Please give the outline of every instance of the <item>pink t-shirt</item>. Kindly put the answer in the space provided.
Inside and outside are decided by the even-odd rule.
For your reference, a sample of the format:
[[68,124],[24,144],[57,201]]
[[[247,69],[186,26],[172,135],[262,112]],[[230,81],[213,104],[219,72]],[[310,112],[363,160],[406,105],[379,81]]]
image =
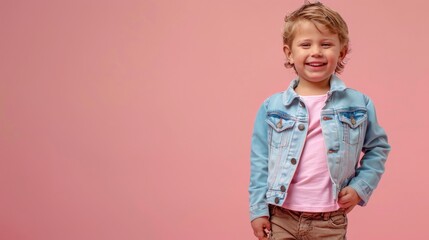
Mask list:
[[311,212],[326,212],[338,210],[339,207],[333,196],[332,185],[328,168],[326,150],[320,122],[321,111],[325,104],[328,95],[318,95],[314,96],[300,96],[304,102],[308,111],[309,117],[309,125],[305,145],[297,169],[289,187],[287,197],[283,205],[285,208],[296,211]]

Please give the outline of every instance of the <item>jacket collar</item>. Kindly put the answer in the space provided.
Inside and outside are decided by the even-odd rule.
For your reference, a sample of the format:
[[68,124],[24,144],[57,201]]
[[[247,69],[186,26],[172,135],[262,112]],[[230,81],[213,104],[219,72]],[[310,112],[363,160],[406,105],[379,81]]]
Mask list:
[[[299,98],[299,96],[294,90],[298,84],[299,82],[299,78],[292,80],[287,90],[283,92],[283,94],[282,98],[283,104],[287,106],[291,104],[295,98]],[[345,89],[347,88],[343,81],[334,74],[331,76],[330,83],[330,90],[328,93],[328,97],[332,95],[333,92],[346,90]]]

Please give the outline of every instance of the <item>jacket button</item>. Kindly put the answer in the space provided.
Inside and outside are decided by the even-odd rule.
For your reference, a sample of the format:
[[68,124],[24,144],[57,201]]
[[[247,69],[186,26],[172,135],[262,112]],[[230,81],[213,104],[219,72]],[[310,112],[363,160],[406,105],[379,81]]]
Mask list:
[[351,120],[352,125],[355,125],[356,123],[356,121],[354,117],[352,115]]
[[280,188],[281,191],[284,192],[286,191],[286,188],[283,184]]
[[305,129],[305,125],[303,124],[299,124],[298,128],[301,132],[302,131]]
[[294,158],[293,159],[292,157],[291,162],[294,166],[297,162],[298,161]]
[[277,205],[280,201],[280,200],[277,196],[274,201]]

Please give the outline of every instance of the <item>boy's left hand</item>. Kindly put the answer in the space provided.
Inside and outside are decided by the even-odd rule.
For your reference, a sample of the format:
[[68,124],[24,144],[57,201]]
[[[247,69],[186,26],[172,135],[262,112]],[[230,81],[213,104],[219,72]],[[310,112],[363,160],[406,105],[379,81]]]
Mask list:
[[361,199],[355,190],[351,187],[347,186],[340,191],[339,196],[338,202],[340,207],[343,209],[345,209],[345,212],[348,213],[361,201]]

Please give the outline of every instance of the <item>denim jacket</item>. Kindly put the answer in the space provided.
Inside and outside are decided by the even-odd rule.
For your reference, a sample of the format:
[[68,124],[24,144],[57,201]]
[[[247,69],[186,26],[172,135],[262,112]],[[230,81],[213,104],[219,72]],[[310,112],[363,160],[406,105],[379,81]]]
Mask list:
[[[356,190],[362,200],[358,205],[365,206],[373,191],[376,187],[384,171],[384,165],[390,150],[385,131],[378,124],[373,103],[367,96],[355,90],[348,88],[336,75],[332,75],[327,99],[321,113],[320,123],[327,152],[327,162],[332,184],[334,198],[335,200],[343,187],[349,186]],[[257,115],[251,142],[251,169],[249,189],[250,203],[250,219],[269,215],[268,204],[282,206],[287,196],[288,188],[299,163],[306,138],[309,121],[307,109],[304,103],[293,89],[299,84],[297,79],[292,82],[287,90],[269,97],[260,108]]]

